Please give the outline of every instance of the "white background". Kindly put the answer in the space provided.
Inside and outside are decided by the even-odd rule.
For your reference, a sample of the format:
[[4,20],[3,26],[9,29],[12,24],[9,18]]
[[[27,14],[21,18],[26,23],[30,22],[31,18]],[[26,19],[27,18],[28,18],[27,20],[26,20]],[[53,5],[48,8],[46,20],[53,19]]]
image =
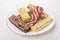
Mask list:
[[[0,0],[0,40],[60,40],[60,0]],[[19,7],[25,6],[30,3],[31,5],[31,3],[35,5],[39,5],[43,7],[47,12],[53,14],[55,16],[56,22],[54,28],[47,32],[39,35],[33,36],[23,36],[15,33],[8,28],[6,24],[6,17],[12,12]]]

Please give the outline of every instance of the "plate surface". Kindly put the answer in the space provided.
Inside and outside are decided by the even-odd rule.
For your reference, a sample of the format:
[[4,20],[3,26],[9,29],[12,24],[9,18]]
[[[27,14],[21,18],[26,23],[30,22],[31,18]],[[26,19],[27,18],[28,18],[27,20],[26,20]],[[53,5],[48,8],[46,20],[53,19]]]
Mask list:
[[13,31],[19,34],[24,35],[35,35],[43,33],[49,30],[53,27],[54,27],[55,21],[55,20],[54,16],[50,13],[46,13],[49,14],[47,15],[53,18],[54,20],[53,22],[52,22],[44,28],[39,31],[33,32],[32,31],[25,33],[23,32],[11,23],[8,18],[14,13],[16,15],[18,15],[18,12],[16,8],[13,12],[12,10],[11,12],[7,17],[6,22],[8,27]]

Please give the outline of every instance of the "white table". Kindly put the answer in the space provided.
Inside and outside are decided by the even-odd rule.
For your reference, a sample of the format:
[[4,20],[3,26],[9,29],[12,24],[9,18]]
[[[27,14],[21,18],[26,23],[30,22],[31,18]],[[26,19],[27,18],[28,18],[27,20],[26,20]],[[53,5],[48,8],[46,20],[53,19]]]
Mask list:
[[[60,0],[5,0],[0,0],[0,40],[60,40]],[[19,7],[19,5],[25,6],[23,4],[28,4],[29,3],[36,4],[40,5],[37,3],[40,3],[41,7],[42,5],[44,9],[47,9],[45,10],[51,13],[55,16],[56,20],[56,22],[54,28],[53,28],[49,31],[45,33],[39,35],[33,36],[23,36],[15,33],[8,28],[6,24],[6,18],[8,14],[12,11],[13,13],[13,10],[16,10],[14,9]],[[24,2],[22,3],[21,1],[22,1]]]

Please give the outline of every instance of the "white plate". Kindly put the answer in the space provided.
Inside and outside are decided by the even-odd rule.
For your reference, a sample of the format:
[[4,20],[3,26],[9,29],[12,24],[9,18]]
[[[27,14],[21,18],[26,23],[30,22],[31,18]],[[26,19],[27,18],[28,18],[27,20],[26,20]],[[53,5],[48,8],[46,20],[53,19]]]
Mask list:
[[18,15],[18,12],[16,8],[12,11],[11,12],[7,17],[7,18],[6,22],[9,28],[13,31],[19,34],[24,35],[35,35],[43,33],[49,30],[53,27],[54,27],[55,20],[54,16],[50,13],[47,13],[48,15],[54,19],[54,21],[52,22],[47,26],[41,30],[36,32],[32,32],[32,31],[25,33],[23,32],[11,23],[8,18],[14,13],[16,15]]

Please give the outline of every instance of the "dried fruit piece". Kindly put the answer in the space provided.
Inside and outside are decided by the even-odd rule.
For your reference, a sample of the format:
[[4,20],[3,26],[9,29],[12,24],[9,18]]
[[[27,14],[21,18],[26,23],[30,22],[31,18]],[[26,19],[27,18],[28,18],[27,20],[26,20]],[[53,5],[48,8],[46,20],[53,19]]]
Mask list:
[[13,15],[9,17],[9,21],[15,25],[16,27],[20,29],[24,32],[28,32],[30,29],[30,27],[25,27],[22,21],[21,20],[21,19],[14,15]]
[[50,17],[46,17],[45,19],[41,20],[40,20],[33,26],[31,28],[32,31],[36,31],[41,29],[47,25],[54,20]]
[[30,9],[28,10],[31,12],[33,12],[34,8],[34,5],[30,4],[26,7]]
[[30,19],[30,17],[29,12],[28,14],[25,10],[25,8],[18,8],[19,15],[21,16],[22,21],[26,21]]
[[41,13],[41,19],[43,19],[47,17],[48,15],[45,13]]

